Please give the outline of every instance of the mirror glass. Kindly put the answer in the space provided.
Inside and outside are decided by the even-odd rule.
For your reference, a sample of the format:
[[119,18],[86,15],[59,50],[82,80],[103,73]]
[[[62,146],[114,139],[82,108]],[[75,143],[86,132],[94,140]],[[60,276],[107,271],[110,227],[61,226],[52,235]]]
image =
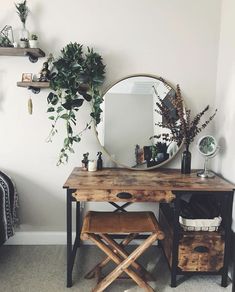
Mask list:
[[[175,90],[161,78],[145,75],[136,75],[122,79],[109,88],[105,93],[103,97],[104,101],[102,105],[101,123],[97,127],[97,135],[100,143],[111,159],[121,166],[136,169],[151,169],[161,166],[171,160],[179,150],[179,146],[174,142],[170,142],[163,139],[166,134],[170,134],[170,130],[157,126],[158,122],[164,122],[163,118],[156,110],[157,108],[156,103],[158,98],[162,99],[169,108],[173,107],[171,101],[175,96]],[[172,115],[177,119],[177,114],[173,111]]]

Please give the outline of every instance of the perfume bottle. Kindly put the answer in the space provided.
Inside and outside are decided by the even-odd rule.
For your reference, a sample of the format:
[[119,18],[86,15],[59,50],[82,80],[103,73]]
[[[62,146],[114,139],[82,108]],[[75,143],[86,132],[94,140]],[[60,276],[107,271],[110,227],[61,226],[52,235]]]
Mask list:
[[103,166],[102,153],[103,152],[98,152],[97,155],[98,156],[97,163],[97,170],[102,170]]

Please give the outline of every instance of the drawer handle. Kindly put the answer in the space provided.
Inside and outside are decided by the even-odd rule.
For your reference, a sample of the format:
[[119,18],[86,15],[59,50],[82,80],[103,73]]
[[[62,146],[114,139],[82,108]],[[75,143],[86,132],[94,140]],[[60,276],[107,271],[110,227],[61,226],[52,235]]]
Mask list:
[[208,253],[209,251],[208,247],[204,246],[198,246],[194,248],[194,251],[201,253]]
[[131,194],[127,192],[121,192],[117,194],[117,197],[121,199],[131,199],[132,198],[132,194]]

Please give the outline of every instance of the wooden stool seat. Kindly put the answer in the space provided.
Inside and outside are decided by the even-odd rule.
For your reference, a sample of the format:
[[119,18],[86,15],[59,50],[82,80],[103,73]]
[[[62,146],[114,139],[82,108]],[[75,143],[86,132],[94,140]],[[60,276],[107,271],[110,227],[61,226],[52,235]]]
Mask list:
[[113,234],[146,233],[159,232],[159,239],[163,239],[160,228],[156,219],[152,212],[127,212],[123,213],[103,212],[99,212],[89,211],[85,217],[82,229],[81,236],[82,239],[85,239],[87,233],[92,233],[101,234],[106,233]]
[[[92,278],[95,274],[99,274],[100,270],[111,260],[118,265],[110,274],[108,274],[105,278],[101,280],[93,290],[95,292],[101,292],[124,272],[130,277],[142,288],[149,292],[153,292],[154,291],[145,280],[148,273],[136,260],[140,255],[158,239],[162,240],[164,238],[164,234],[161,229],[153,213],[151,212],[125,212],[121,213],[105,212],[99,212],[89,211],[85,217],[81,233],[81,240],[90,240],[98,246],[108,257],[98,264],[87,274],[86,278]],[[139,235],[139,233],[149,233],[149,236],[129,255],[123,247],[129,244],[133,239]],[[109,234],[127,234],[127,237],[119,244],[115,241],[112,238]]]

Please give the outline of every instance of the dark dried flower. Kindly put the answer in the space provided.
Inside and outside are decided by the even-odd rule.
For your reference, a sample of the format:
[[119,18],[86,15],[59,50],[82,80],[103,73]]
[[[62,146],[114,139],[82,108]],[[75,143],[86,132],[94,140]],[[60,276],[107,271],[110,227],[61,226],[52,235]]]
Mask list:
[[[217,109],[215,111],[205,122],[200,125],[200,121],[202,116],[209,110],[209,105],[208,105],[192,119],[191,114],[191,110],[185,107],[181,92],[179,85],[177,85],[175,97],[171,98],[170,99],[172,106],[170,107],[164,103],[164,102],[159,96],[154,86],[153,88],[159,100],[156,103],[157,107],[156,112],[160,114],[164,118],[164,122],[158,122],[157,125],[163,128],[168,128],[171,132],[171,137],[169,140],[177,142],[178,146],[183,141],[187,150],[191,142],[193,141],[197,134],[201,132],[209,123],[214,117],[216,115]],[[178,119],[176,119],[174,113],[176,109]]]

